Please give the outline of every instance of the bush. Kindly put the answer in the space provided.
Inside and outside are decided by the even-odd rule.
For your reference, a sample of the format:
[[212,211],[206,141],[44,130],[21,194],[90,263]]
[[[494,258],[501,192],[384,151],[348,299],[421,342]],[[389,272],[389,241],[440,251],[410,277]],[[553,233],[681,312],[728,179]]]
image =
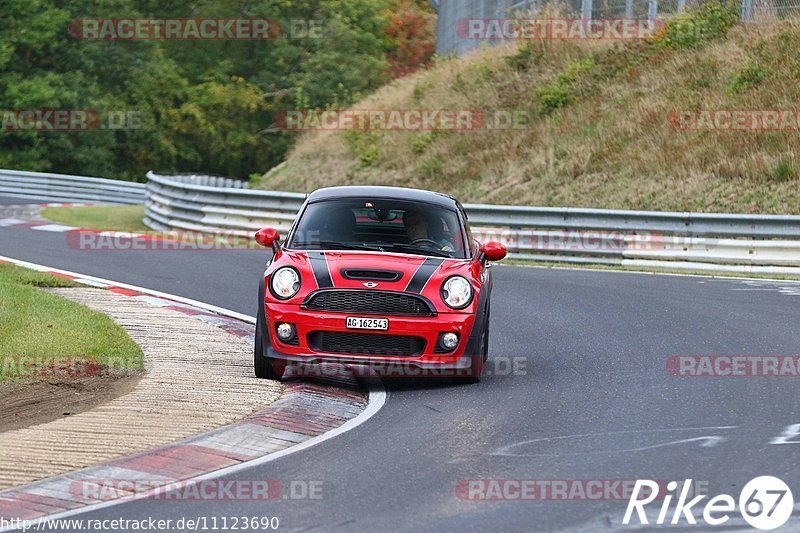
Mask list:
[[583,60],[570,62],[560,74],[556,78],[555,83],[536,88],[534,91],[540,105],[541,112],[544,114],[549,114],[556,110],[569,104],[575,94],[581,94],[585,91],[580,90],[580,82],[586,73],[590,73],[596,65],[592,59],[585,59]]
[[730,93],[738,94],[757,86],[766,78],[767,73],[765,69],[756,63],[751,63],[734,78],[729,87]]
[[694,11],[670,19],[665,23],[665,27],[655,38],[657,44],[662,47],[683,48],[690,48],[698,46],[703,42],[725,36],[730,28],[740,19],[736,3],[728,2],[724,4],[715,1],[702,4]]

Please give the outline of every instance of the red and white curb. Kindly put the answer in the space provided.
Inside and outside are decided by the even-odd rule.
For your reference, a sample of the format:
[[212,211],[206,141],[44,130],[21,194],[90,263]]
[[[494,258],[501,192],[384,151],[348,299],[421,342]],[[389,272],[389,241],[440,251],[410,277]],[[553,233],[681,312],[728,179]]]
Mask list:
[[42,204],[28,204],[8,205],[0,206],[0,214],[13,215],[0,217],[0,227],[20,227],[43,231],[56,232],[65,232],[80,231],[84,229],[65,225],[57,224],[41,219],[40,215],[41,209],[52,207],[83,207],[97,204],[87,203],[44,203]]
[[[357,427],[377,413],[386,401],[386,392],[376,383],[372,385],[367,398],[362,392],[356,380],[343,369],[324,382],[288,382],[280,399],[261,411],[244,420],[204,434],[146,452],[34,483],[0,492],[0,521],[51,519],[62,518],[124,503],[133,498],[147,498],[190,483],[211,480],[263,464],[322,442]],[[254,338],[254,318],[200,302],[143,288],[0,256],[0,263],[12,264],[66,278],[79,283],[101,288],[196,317],[243,338]],[[95,485],[102,485],[103,480],[113,483],[116,490],[85,490]],[[0,533],[19,526],[0,527]]]
[[187,248],[207,250],[224,250],[235,248],[258,247],[251,235],[242,235],[237,231],[211,234],[190,230],[154,231],[145,233],[124,231],[102,230],[58,224],[41,218],[41,210],[50,207],[83,207],[107,204],[81,203],[46,203],[42,204],[20,204],[0,206],[0,228],[15,228],[66,234],[66,239],[71,248],[85,250],[122,250],[126,251],[147,250],[169,251]]

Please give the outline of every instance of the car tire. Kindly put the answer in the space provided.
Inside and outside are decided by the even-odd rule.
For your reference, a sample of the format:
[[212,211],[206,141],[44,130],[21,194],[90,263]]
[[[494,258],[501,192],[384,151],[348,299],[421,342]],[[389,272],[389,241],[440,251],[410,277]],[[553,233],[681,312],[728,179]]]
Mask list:
[[489,309],[488,306],[482,330],[482,335],[481,348],[480,352],[471,355],[470,373],[467,376],[459,378],[460,383],[471,384],[480,382],[488,356],[489,334]]
[[286,362],[282,360],[267,357],[264,352],[263,335],[263,328],[260,315],[257,319],[254,346],[254,372],[256,377],[260,379],[269,379],[277,381],[282,381],[286,372]]

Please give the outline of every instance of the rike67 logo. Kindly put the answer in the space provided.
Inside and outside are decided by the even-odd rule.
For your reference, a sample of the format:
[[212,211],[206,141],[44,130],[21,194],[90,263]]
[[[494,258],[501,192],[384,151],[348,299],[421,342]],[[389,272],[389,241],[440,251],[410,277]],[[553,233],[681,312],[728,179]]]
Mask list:
[[[738,499],[738,511],[746,523],[759,530],[772,530],[782,526],[787,522],[793,512],[794,502],[791,490],[781,479],[770,476],[760,476],[750,481],[743,487]],[[725,524],[737,510],[737,503],[732,496],[725,494],[716,496],[707,501],[701,509],[699,504],[709,496],[699,495],[689,500],[692,480],[686,480],[683,484],[674,509],[670,509],[679,483],[672,481],[667,484],[667,491],[662,500],[655,524],[663,526],[671,513],[670,525],[678,525],[683,518],[690,525],[698,524],[694,512],[702,512],[702,519],[709,526],[719,526]],[[637,480],[623,519],[623,525],[630,525],[634,510],[640,524],[648,524],[648,516],[644,508],[659,497],[659,483],[651,480]],[[640,499],[640,493],[646,495]]]

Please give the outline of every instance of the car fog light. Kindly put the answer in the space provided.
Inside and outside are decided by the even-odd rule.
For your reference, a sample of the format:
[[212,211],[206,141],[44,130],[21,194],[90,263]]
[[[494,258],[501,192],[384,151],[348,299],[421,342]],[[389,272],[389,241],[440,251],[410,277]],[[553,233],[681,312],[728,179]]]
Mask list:
[[454,333],[444,333],[441,338],[441,343],[442,347],[448,350],[453,350],[458,345],[459,339],[458,335]]
[[285,341],[290,339],[294,336],[295,332],[294,325],[287,323],[279,323],[277,326],[277,334],[280,339]]

